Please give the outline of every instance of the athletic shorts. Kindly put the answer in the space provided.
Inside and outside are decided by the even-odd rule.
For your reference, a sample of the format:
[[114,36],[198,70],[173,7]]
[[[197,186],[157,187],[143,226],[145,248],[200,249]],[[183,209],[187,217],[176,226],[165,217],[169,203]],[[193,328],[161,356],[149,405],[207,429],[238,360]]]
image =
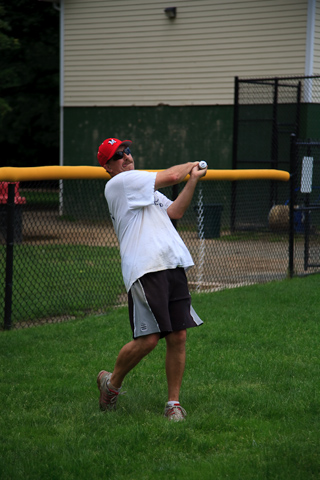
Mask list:
[[196,313],[191,305],[191,297],[188,288],[187,279],[183,268],[177,268],[162,271],[149,273],[138,279],[132,286],[128,294],[128,301],[130,322],[134,338],[155,333],[160,333],[161,338],[174,331],[178,331],[201,325],[203,323]]

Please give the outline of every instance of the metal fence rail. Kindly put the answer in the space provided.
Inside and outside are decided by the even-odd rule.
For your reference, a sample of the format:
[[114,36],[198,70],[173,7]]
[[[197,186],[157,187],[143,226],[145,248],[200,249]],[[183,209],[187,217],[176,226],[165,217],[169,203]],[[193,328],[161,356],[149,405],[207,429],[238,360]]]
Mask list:
[[[22,181],[17,185],[7,184],[6,202],[1,204],[0,219],[0,310],[3,314],[2,328],[13,328],[60,321],[89,313],[101,314],[112,306],[126,303],[126,294],[122,280],[118,243],[114,233],[104,195],[105,180],[79,180]],[[289,182],[277,182],[281,205],[285,207],[285,214],[271,214],[269,203],[270,180],[244,180],[237,182],[237,222],[232,224],[232,190],[230,181],[213,181],[199,182],[192,204],[183,218],[177,224],[177,229],[191,252],[195,266],[187,272],[191,291],[212,291],[288,277],[289,261],[289,218],[287,202],[290,196]],[[304,233],[299,226],[295,230],[294,274],[301,274],[320,270],[312,261],[306,271],[304,261]],[[317,238],[316,243],[309,244],[309,255],[318,248],[319,253],[318,233],[320,226],[317,219],[312,217],[312,235]],[[167,188],[162,191],[171,198],[173,189]]]

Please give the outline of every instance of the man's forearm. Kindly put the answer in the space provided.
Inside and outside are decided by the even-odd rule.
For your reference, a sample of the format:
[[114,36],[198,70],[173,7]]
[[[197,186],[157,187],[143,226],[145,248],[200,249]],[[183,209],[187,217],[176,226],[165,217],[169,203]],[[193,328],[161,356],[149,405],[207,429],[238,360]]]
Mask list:
[[160,188],[177,184],[182,182],[191,171],[198,162],[189,162],[184,164],[176,165],[167,169],[157,173],[155,185],[156,190]]
[[188,208],[192,200],[197,183],[198,179],[191,176],[184,188],[174,202],[168,207],[167,212],[171,219],[181,219],[184,214]]

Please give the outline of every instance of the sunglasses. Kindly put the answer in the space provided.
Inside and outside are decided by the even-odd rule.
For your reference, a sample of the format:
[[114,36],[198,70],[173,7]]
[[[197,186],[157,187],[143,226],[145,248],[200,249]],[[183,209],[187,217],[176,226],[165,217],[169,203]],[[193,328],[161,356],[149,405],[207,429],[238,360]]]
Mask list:
[[128,155],[132,154],[131,153],[129,146],[122,151],[116,152],[112,158],[109,160],[113,160],[116,161],[122,159],[124,154]]

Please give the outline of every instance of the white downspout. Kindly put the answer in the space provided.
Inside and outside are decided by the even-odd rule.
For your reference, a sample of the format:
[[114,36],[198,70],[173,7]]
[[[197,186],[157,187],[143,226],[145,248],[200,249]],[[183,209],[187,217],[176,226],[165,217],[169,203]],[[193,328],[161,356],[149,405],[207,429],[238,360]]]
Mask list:
[[[60,145],[59,162],[60,166],[64,166],[64,0],[60,0],[60,103]],[[59,180],[59,216],[63,215],[63,180]]]
[[[305,69],[305,76],[313,76],[314,45],[315,26],[316,6],[316,0],[308,0],[307,22],[306,43]],[[304,101],[310,103],[312,102],[312,79],[308,79],[305,84],[307,87],[304,93]]]

